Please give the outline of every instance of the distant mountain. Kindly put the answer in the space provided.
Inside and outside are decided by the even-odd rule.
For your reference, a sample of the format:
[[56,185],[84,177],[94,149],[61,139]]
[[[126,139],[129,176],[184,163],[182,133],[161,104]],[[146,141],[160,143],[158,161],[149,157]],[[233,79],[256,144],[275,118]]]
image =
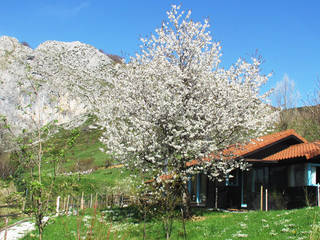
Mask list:
[[[30,48],[27,43],[20,43],[17,39],[3,35],[0,39],[0,82],[2,82],[0,89],[0,114],[7,116],[9,121],[14,123],[20,128],[28,126],[27,119],[23,117],[22,111],[17,111],[18,104],[26,100],[28,93],[24,93],[23,98],[19,97],[21,94],[18,87],[21,82],[27,82],[29,77],[31,81],[36,80],[38,85],[41,85],[41,92],[38,94],[41,99],[37,100],[33,107],[36,110],[46,104],[46,108],[42,108],[42,111],[47,111],[48,116],[53,113],[53,98],[58,99],[63,107],[63,113],[58,120],[67,121],[73,116],[85,112],[86,105],[82,103],[76,97],[72,96],[68,93],[67,84],[74,82],[79,82],[84,83],[82,88],[90,88],[90,84],[94,84],[94,81],[105,80],[111,65],[115,64],[115,59],[118,63],[121,58],[115,58],[115,55],[109,55],[87,44],[79,42],[69,42],[47,41],[41,44],[35,49]],[[47,118],[48,122],[53,119]]]

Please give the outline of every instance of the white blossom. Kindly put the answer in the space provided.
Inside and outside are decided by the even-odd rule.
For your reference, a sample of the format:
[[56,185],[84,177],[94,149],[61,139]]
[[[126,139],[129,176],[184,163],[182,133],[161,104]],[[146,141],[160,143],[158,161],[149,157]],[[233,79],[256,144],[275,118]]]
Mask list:
[[[141,52],[131,59],[128,64],[116,64],[103,81],[93,82],[88,87],[89,91],[82,93],[86,98],[92,100],[90,109],[95,109],[99,119],[99,123],[104,131],[101,141],[105,144],[107,152],[111,153],[128,167],[150,172],[157,176],[164,174],[178,175],[183,182],[187,181],[189,176],[198,172],[203,171],[218,179],[228,174],[235,168],[243,166],[242,161],[231,161],[230,156],[235,157],[231,151],[226,157],[221,150],[237,143],[243,143],[266,132],[276,119],[274,114],[268,104],[269,92],[261,94],[260,89],[270,76],[261,74],[260,69],[261,60],[254,58],[250,62],[240,59],[228,69],[220,68],[221,47],[219,42],[214,42],[208,30],[209,24],[206,19],[203,23],[192,21],[190,17],[191,11],[185,14],[175,5],[168,13],[168,20],[148,38],[141,39]],[[188,168],[186,163],[196,159],[198,163]]]
[[[120,161],[130,168],[140,169],[144,172],[150,172],[157,176],[164,174],[178,175],[183,182],[187,181],[189,176],[200,171],[205,172],[218,179],[230,173],[234,168],[243,167],[242,161],[231,161],[230,156],[235,157],[231,151],[226,157],[222,150],[236,143],[243,143],[266,132],[276,119],[268,103],[269,92],[261,94],[260,89],[270,76],[261,74],[260,69],[261,60],[254,58],[250,62],[240,59],[228,69],[220,68],[221,47],[219,42],[214,42],[208,30],[209,24],[207,20],[202,23],[191,20],[191,11],[186,14],[174,5],[168,13],[168,20],[148,38],[141,39],[141,51],[131,58],[129,64],[116,64],[106,75],[103,81],[78,82],[80,87],[88,83],[87,90],[79,87],[81,93],[88,101],[89,108],[94,109],[99,119],[99,124],[104,131],[101,141],[105,144],[107,152],[111,153]],[[189,167],[185,165],[195,158],[198,162],[194,165]]]

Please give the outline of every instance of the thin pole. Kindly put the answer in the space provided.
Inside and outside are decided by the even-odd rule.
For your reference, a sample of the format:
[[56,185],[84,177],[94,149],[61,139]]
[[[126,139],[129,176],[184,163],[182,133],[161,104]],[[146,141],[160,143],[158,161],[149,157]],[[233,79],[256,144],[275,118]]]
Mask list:
[[320,187],[319,183],[317,186],[318,194],[317,192],[318,198],[318,207],[320,207],[320,189],[319,185]]
[[215,187],[215,209],[218,209],[218,187]]
[[70,195],[68,195],[67,199],[66,210],[67,215],[69,212],[69,207]]
[[261,189],[260,194],[261,192],[260,201],[260,210],[263,211],[263,185],[261,185]]
[[7,236],[8,224],[8,217],[5,217],[5,227],[4,240],[7,240]]
[[268,211],[268,190],[266,187],[265,192],[265,210]]
[[82,192],[81,200],[80,205],[80,209],[83,210],[84,208],[84,198],[83,200],[84,196],[84,192]]
[[56,215],[59,215],[60,201],[60,196],[58,196],[56,202]]

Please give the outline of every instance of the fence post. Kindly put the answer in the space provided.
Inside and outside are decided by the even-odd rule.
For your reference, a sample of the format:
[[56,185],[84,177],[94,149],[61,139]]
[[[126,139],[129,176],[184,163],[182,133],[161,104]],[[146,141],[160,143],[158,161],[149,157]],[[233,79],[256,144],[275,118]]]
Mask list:
[[265,210],[268,211],[268,190],[266,187],[265,192]]
[[92,208],[92,194],[90,194],[90,203],[89,207]]
[[59,215],[60,199],[60,196],[58,196],[56,202],[56,215]]
[[69,207],[70,195],[68,195],[67,199],[66,210],[67,215],[69,212]]
[[[71,195],[70,204],[71,210],[71,214],[73,214],[74,201]],[[76,208],[77,210],[77,207]]]
[[260,199],[260,210],[263,211],[263,185],[261,185],[260,194],[261,194]]
[[7,240],[7,236],[8,222],[8,217],[5,217],[5,227],[4,240]]
[[81,200],[80,205],[80,209],[83,210],[84,208],[84,192],[82,192]]
[[215,209],[218,209],[218,187],[215,187]]
[[317,198],[318,202],[317,200],[318,204],[317,204],[319,208],[320,206],[320,186],[318,182],[317,187]]
[[64,196],[63,201],[63,211],[65,214],[66,210],[66,198]]
[[113,203],[114,197],[113,192],[111,195],[111,207],[113,207],[114,201]]

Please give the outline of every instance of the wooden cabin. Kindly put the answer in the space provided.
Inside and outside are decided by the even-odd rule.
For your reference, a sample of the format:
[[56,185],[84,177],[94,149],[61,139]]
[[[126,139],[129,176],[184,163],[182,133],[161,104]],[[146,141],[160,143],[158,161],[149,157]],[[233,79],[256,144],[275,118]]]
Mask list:
[[310,143],[305,139],[297,134],[293,129],[284,131],[264,136],[251,142],[237,152],[237,156],[244,158],[251,166],[248,171],[233,170],[231,179],[227,177],[225,181],[220,183],[210,181],[206,175],[202,174],[197,174],[190,179],[188,186],[191,197],[191,201],[194,206],[198,206],[218,208],[255,209],[287,209],[301,207],[309,205],[315,205],[319,199],[320,167],[320,142],[316,142]]

